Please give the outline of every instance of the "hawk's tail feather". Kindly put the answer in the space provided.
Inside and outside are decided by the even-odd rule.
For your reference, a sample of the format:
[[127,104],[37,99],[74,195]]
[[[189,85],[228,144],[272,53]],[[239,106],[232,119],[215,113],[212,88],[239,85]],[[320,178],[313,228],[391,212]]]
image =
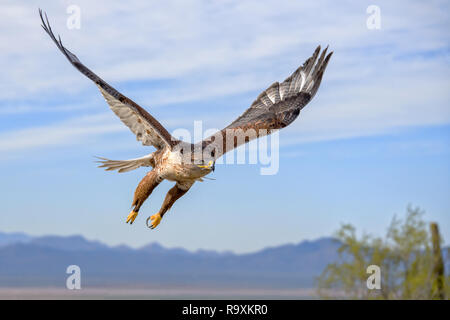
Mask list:
[[154,166],[153,158],[152,154],[139,158],[126,160],[111,160],[106,158],[100,157],[95,157],[99,159],[97,162],[102,164],[97,167],[101,168],[105,168],[106,171],[118,170],[119,173],[127,172],[136,169],[140,167],[145,167]]

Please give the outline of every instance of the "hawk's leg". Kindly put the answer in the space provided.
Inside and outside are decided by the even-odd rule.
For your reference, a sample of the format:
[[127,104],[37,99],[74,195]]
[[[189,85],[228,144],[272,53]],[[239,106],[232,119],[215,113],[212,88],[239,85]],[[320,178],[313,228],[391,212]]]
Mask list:
[[146,176],[142,179],[136,189],[134,194],[134,198],[132,203],[133,209],[128,216],[126,222],[132,224],[136,218],[138,214],[140,208],[144,202],[150,195],[154,189],[163,179],[153,170],[148,172]]
[[[161,207],[158,213],[149,217],[147,220],[147,226],[152,229],[156,228],[160,222],[165,213],[171,208],[173,204],[189,190],[193,183],[177,183],[173,188],[169,190]],[[149,224],[149,220],[152,222]]]

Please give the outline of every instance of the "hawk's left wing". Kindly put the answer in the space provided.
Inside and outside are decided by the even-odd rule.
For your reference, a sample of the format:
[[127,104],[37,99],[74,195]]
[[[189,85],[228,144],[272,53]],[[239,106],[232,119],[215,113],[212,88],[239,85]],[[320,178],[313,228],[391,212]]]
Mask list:
[[203,149],[208,148],[214,158],[218,158],[227,152],[245,143],[262,135],[269,134],[274,130],[284,128],[293,122],[298,116],[303,107],[314,97],[320,85],[325,70],[332,54],[332,52],[326,55],[327,49],[323,50],[319,57],[320,49],[319,45],[312,56],[290,76],[281,83],[276,82],[260,94],[250,107],[244,113],[228,126],[220,131],[201,142]]

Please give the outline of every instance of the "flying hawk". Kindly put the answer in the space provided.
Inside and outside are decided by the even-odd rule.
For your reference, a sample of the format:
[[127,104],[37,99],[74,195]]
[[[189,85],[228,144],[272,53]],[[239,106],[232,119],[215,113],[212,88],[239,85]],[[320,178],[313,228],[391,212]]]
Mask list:
[[318,90],[323,75],[332,53],[326,54],[327,48],[320,53],[321,49],[319,45],[311,57],[290,76],[281,83],[275,82],[269,88],[262,92],[247,110],[230,125],[204,140],[195,144],[184,142],[174,138],[154,117],[136,103],[116,90],[84,65],[80,60],[63,45],[60,37],[56,38],[51,28],[46,14],[44,19],[42,10],[39,10],[43,28],[51,38],[59,49],[74,67],[96,84],[111,109],[136,136],[137,140],[142,142],[143,146],[153,146],[158,150],[143,157],[127,160],[110,160],[102,157],[100,161],[105,170],[118,170],[118,172],[125,172],[142,167],[152,167],[136,188],[132,204],[133,208],[125,222],[132,224],[136,218],[140,208],[153,191],[164,179],[176,182],[175,186],[168,192],[158,213],[147,218],[147,226],[153,229],[158,225],[166,212],[171,208],[173,204],[189,190],[196,181],[202,181],[203,177],[214,171],[215,161],[227,152],[251,140],[285,127],[292,123],[298,116],[303,107],[311,100]]

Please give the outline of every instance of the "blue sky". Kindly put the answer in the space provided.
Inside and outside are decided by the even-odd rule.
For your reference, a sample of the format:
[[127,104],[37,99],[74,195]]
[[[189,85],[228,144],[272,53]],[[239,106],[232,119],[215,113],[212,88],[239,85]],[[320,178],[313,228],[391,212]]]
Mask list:
[[[53,234],[80,234],[112,244],[125,243],[134,247],[156,240],[164,245],[246,252],[269,246],[330,235],[344,222],[353,223],[359,230],[382,235],[394,214],[403,215],[408,202],[426,209],[425,219],[439,222],[446,242],[450,239],[450,108],[450,73],[449,4],[445,1],[376,1],[381,11],[381,30],[369,30],[366,26],[368,1],[230,1],[129,1],[125,2],[91,1],[2,1],[0,13],[0,162],[2,166],[0,231],[25,231],[33,235]],[[309,56],[318,44],[330,46],[334,53],[318,93],[296,121],[280,133],[280,170],[276,176],[260,176],[258,165],[220,165],[212,176],[217,180],[195,184],[188,194],[177,202],[156,230],[150,231],[145,225],[145,218],[158,210],[171,183],[165,182],[153,192],[133,226],[125,225],[135,187],[146,172],[144,168],[125,174],[105,172],[95,167],[93,155],[127,160],[153,151],[137,143],[134,136],[111,112],[93,84],[71,67],[39,26],[37,7],[46,9],[55,32],[60,33],[64,43],[89,67],[120,91],[145,107],[171,131],[180,128],[193,129],[194,120],[203,120],[204,127],[223,128],[243,112],[261,91],[275,81],[282,81]],[[77,4],[81,10],[81,29],[66,28],[67,6]]]

